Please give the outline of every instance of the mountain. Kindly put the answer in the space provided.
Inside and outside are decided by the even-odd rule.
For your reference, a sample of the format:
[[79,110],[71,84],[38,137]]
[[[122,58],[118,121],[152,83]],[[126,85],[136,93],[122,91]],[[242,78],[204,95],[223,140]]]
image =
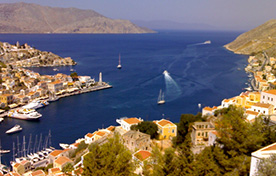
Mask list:
[[249,31],[244,33],[239,36],[232,42],[224,46],[228,49],[238,54],[255,55],[264,51],[269,55],[267,56],[276,56],[276,20],[272,19],[261,25]]
[[0,4],[0,33],[151,33],[155,31],[145,28],[141,28],[127,20],[116,20],[108,18],[92,10],[84,10],[73,8],[61,8],[42,6],[36,4],[22,3],[7,3],[3,4]]
[[215,27],[207,24],[195,23],[182,23],[166,20],[155,20],[151,21],[135,20],[130,20],[134,23],[140,26],[143,26],[152,29],[156,29],[173,30],[214,30],[217,28]]

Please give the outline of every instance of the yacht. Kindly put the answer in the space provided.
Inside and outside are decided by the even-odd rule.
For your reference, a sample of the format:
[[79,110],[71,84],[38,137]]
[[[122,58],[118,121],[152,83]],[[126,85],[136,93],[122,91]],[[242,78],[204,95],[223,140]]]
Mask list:
[[10,110],[7,115],[8,117],[20,119],[25,120],[34,120],[38,119],[42,116],[41,114],[37,112],[33,109],[19,108],[21,109],[14,110]]
[[165,103],[164,96],[164,92],[163,94],[161,88],[160,91],[157,104],[160,105]]
[[119,69],[121,69],[122,68],[121,64],[120,53],[119,55],[119,63],[117,67]]
[[53,71],[59,71],[59,69],[55,68],[54,67]]
[[211,44],[211,41],[209,39],[208,41],[206,41],[202,44]]
[[59,143],[59,145],[62,149],[66,149],[69,148],[70,145],[69,144]]
[[47,106],[48,104],[49,106],[49,102],[45,100],[35,100],[30,103],[22,107],[22,108],[31,109],[36,109]]
[[10,150],[0,150],[1,155],[2,154],[5,154],[10,152]]
[[22,129],[22,127],[20,125],[16,124],[15,126],[5,132],[7,133],[5,134],[9,134],[21,131]]
[[1,117],[0,117],[0,123],[5,119]]

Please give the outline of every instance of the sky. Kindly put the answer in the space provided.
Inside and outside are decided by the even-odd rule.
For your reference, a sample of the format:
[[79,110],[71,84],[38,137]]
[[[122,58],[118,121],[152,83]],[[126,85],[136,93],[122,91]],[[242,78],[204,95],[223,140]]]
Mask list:
[[181,23],[192,23],[209,25],[221,30],[249,30],[262,24],[271,19],[276,19],[276,0],[0,0],[1,3],[11,3],[18,2],[35,3],[37,4],[55,7],[73,7],[81,9],[91,9],[107,17],[115,19],[142,20],[140,21],[154,21],[158,20],[167,21],[171,21]]

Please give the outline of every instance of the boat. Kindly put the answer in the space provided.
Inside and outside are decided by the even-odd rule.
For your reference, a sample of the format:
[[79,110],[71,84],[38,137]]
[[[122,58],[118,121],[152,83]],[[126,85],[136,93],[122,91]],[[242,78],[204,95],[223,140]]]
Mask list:
[[1,155],[2,154],[5,154],[10,152],[10,150],[0,150]]
[[54,67],[53,71],[59,71],[59,69],[55,68]]
[[33,109],[19,108],[21,109],[14,110],[10,110],[7,115],[8,117],[20,119],[25,120],[34,120],[39,119],[42,115]]
[[160,91],[158,99],[157,104],[160,105],[165,103],[164,96],[164,91],[163,94],[161,88]]
[[206,41],[202,44],[211,44],[211,41],[209,39],[208,41]]
[[22,127],[20,125],[16,124],[15,126],[5,132],[7,133],[5,134],[9,134],[21,131],[22,129]]
[[119,63],[117,67],[119,69],[123,68],[122,67],[121,64],[120,55],[119,53]]
[[46,100],[35,100],[30,103],[22,107],[22,108],[31,109],[36,109],[47,106],[48,104],[49,106],[49,102]]
[[72,72],[76,71],[75,70],[71,68],[70,71]]
[[0,119],[0,123],[5,119],[1,117]]
[[[2,164],[1,157],[2,156],[0,152],[0,174],[1,176],[1,174],[4,175],[4,173],[8,173],[10,171],[8,167],[6,165]],[[1,139],[0,142],[0,151],[2,150],[1,145]]]
[[59,143],[59,145],[62,149],[66,149],[69,148],[70,145],[69,144]]

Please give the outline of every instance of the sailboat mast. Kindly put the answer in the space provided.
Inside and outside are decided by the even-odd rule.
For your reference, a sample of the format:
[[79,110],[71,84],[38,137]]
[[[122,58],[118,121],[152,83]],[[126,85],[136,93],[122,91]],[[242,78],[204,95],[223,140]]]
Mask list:
[[15,142],[13,142],[13,161],[15,161],[15,148],[16,150],[15,146]]
[[31,152],[31,146],[32,134],[30,134],[30,136],[27,150],[27,154],[30,154]]
[[18,158],[20,154],[20,149],[19,136],[17,136],[17,154]]
[[22,152],[24,153],[22,154],[24,158],[25,156],[26,158],[26,151],[25,147],[26,143],[25,140],[25,136],[23,136],[23,147],[22,145],[23,149]]
[[120,54],[119,52],[119,65],[121,65]]

